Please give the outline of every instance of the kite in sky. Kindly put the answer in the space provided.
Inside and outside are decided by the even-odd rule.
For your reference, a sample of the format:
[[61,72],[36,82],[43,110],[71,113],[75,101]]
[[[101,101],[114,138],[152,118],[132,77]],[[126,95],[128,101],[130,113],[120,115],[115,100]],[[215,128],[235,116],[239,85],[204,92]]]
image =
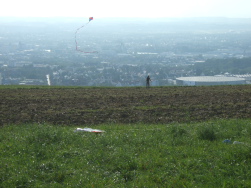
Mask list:
[[89,17],[89,22],[93,20],[93,17]]
[[87,51],[89,52],[81,50],[78,48],[77,35],[78,31],[83,28],[87,26],[87,24],[89,24],[93,19],[93,17],[89,17],[89,22],[88,22],[77,29],[75,33],[75,39],[76,47],[76,51],[82,52],[85,53],[97,53],[97,51]]

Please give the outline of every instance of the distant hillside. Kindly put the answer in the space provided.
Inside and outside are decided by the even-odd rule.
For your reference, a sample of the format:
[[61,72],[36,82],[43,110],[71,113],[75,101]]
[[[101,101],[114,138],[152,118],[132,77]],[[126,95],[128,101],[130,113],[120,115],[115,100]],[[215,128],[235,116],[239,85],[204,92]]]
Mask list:
[[153,87],[149,89],[142,87],[104,88],[96,87],[92,88],[78,87],[73,88],[67,87],[53,87],[55,88],[43,87],[0,87],[0,103],[1,107],[0,120],[0,125],[31,123],[47,123],[59,125],[91,125],[105,123],[160,123],[181,122],[204,121],[211,119],[224,118],[251,118],[251,85],[240,85],[236,86],[221,86],[199,87]]

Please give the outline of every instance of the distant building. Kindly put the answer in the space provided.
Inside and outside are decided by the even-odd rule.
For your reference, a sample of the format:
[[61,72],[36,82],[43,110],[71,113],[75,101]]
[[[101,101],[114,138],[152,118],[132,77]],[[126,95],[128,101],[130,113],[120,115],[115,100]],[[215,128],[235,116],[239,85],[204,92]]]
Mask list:
[[232,75],[232,76],[245,79],[247,81],[251,81],[251,74],[244,74],[242,75]]
[[39,79],[26,79],[22,81],[18,84],[21,85],[46,85],[46,84],[43,80]]
[[233,77],[219,76],[200,76],[196,77],[182,77],[176,78],[176,83],[177,85],[186,86],[194,86],[211,85],[236,85],[245,84],[246,82],[244,78]]

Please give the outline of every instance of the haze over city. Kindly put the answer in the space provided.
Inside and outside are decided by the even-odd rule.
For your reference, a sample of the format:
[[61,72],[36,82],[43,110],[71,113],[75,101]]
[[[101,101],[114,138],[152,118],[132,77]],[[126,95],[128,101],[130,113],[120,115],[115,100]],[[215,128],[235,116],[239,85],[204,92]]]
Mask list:
[[23,17],[82,17],[95,16],[96,18],[103,17],[175,17],[217,17],[240,18],[251,18],[251,13],[250,9],[251,5],[251,1],[247,0],[189,0],[163,1],[165,0],[146,1],[140,0],[136,1],[130,0],[126,1],[106,0],[107,1],[99,0],[87,1],[73,0],[69,1],[51,0],[38,1],[30,0],[10,0],[1,2],[0,12],[0,16]]

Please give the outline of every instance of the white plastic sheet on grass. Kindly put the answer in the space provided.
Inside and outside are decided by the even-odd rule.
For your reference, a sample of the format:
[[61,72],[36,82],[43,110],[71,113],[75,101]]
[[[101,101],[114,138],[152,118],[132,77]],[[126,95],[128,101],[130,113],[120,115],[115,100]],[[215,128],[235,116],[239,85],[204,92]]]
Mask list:
[[87,128],[78,128],[73,132],[88,132],[97,133],[101,133],[105,132],[105,131],[97,129]]

